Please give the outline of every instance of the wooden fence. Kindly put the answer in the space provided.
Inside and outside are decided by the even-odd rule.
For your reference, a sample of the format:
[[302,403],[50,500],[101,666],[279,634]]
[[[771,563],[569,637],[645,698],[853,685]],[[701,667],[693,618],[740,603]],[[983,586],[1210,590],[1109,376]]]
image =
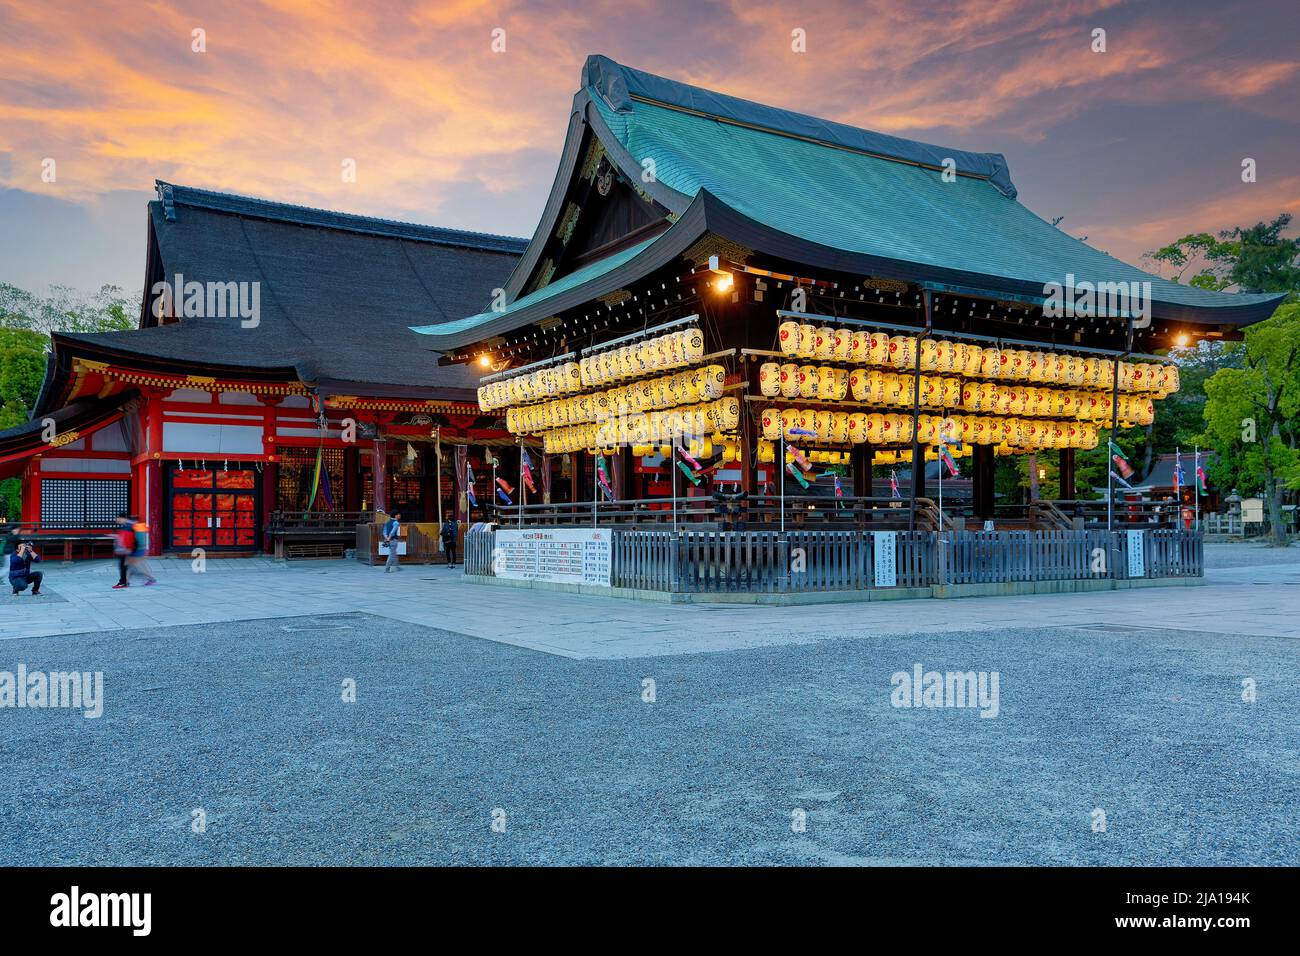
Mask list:
[[[918,588],[939,585],[1081,580],[1124,580],[1129,578],[1129,531],[897,532],[894,536],[893,584],[876,581],[876,550],[889,539],[853,531],[747,531],[743,532],[618,530],[612,532],[611,586],[626,589],[695,593],[779,593],[854,590],[882,587]],[[1203,575],[1203,543],[1200,534],[1173,530],[1140,530],[1145,578],[1196,577]],[[474,575],[493,576],[494,534],[489,530],[466,535],[465,572]]]

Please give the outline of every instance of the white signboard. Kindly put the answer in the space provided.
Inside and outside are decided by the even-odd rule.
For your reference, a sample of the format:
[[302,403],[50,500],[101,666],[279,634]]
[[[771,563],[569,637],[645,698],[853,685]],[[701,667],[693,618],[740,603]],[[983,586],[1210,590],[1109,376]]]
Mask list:
[[1127,530],[1128,578],[1138,578],[1146,576],[1146,572],[1144,548],[1144,532],[1135,530]]
[[562,583],[611,586],[611,570],[612,532],[607,529],[558,529],[509,530],[498,528],[495,533],[495,542],[493,559],[495,576],[499,578]]
[[873,532],[874,556],[874,579],[876,587],[892,587],[897,586],[897,532]]
[[[378,555],[386,557],[390,552],[390,546],[382,541],[380,541],[377,546]],[[399,539],[396,552],[398,556],[406,556],[407,552],[407,541]]]

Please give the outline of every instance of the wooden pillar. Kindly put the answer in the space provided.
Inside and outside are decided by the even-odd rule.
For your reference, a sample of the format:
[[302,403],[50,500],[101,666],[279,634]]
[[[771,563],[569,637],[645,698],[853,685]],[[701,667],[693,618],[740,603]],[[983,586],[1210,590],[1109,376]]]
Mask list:
[[1059,498],[1063,500],[1072,500],[1076,499],[1075,480],[1075,468],[1076,450],[1071,448],[1061,450],[1059,461],[1060,479]]
[[263,550],[268,553],[274,550],[274,541],[266,531],[272,512],[278,510],[278,463],[269,461],[263,464],[261,476],[261,518],[264,530],[263,545]]
[[972,476],[972,487],[973,509],[975,517],[980,520],[991,520],[994,516],[994,480],[996,459],[993,445],[974,445]]
[[371,504],[372,511],[387,513],[387,479],[388,473],[386,451],[386,440],[377,437],[373,440],[372,469],[373,500]]
[[362,482],[360,449],[352,445],[344,449],[344,511],[355,512],[360,510]]
[[872,484],[871,477],[874,455],[874,448],[869,444],[858,444],[851,447],[851,462],[853,473],[853,496],[858,497],[870,497],[872,493]]
[[580,491],[580,481],[582,469],[582,452],[572,452],[570,455],[570,503],[574,505],[581,500]]

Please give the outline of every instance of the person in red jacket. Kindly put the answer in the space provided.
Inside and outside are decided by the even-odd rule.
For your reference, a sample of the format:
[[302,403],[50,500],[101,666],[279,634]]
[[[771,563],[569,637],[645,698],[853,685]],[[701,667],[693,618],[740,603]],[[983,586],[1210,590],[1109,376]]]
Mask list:
[[118,529],[113,535],[114,547],[114,554],[117,558],[119,570],[119,581],[113,586],[114,590],[129,587],[128,574],[129,569],[128,560],[134,547],[135,534],[131,527],[130,516],[124,512],[118,514],[116,518]]

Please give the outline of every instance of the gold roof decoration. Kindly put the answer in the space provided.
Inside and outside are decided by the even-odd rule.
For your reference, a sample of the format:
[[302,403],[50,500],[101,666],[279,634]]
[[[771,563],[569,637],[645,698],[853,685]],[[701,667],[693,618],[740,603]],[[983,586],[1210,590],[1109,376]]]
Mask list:
[[712,233],[707,233],[683,253],[683,257],[691,261],[698,268],[708,264],[710,257],[717,256],[721,259],[741,263],[746,262],[753,254],[753,250],[726,238]]

